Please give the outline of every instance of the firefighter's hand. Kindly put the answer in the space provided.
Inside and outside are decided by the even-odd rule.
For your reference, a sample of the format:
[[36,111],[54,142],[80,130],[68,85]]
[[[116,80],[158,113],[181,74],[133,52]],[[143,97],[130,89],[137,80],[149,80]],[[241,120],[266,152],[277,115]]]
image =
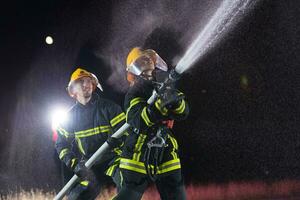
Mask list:
[[84,161],[80,161],[76,166],[74,169],[74,173],[82,180],[92,180],[94,179],[94,175],[92,171],[85,166],[85,162]]
[[179,108],[182,104],[184,100],[184,95],[178,95],[178,98],[174,100],[167,105],[167,109],[170,110],[175,110]]
[[165,108],[164,107],[168,110],[172,109],[171,110],[175,109],[180,106],[182,99],[184,99],[184,94],[180,92],[173,88],[166,88],[164,92],[160,97],[161,102],[160,104],[161,108]]
[[87,190],[91,191],[95,191],[93,190],[97,189],[97,185],[99,184],[95,175],[92,170],[88,169],[85,165],[85,163],[84,161],[80,161],[76,166],[74,170],[74,173],[79,177],[81,181],[80,184],[84,186]]
[[113,149],[121,146],[122,144],[122,139],[113,137],[109,137],[107,140],[107,142],[109,145],[111,149]]

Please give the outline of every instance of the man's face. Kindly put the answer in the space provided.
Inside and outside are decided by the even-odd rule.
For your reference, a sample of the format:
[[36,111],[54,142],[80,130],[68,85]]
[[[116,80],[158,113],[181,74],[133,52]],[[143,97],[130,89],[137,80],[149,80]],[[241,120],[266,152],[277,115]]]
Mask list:
[[141,57],[135,61],[135,65],[140,66],[140,68],[142,72],[141,76],[145,79],[148,80],[152,80],[153,78],[152,73],[155,68],[155,66],[153,60],[148,56],[143,56]]
[[92,94],[93,90],[93,82],[91,78],[89,77],[83,77],[77,80],[76,80],[73,86],[73,92],[76,98],[90,98]]

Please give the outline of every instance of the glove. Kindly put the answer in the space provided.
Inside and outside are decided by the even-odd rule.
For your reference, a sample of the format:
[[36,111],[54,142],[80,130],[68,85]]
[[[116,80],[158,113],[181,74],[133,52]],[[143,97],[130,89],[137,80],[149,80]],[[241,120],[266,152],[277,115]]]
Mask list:
[[85,165],[85,163],[84,161],[80,161],[73,170],[75,174],[79,177],[81,181],[80,182],[81,188],[83,185],[83,189],[88,191],[92,193],[96,192],[97,188],[98,188],[99,182],[98,182],[96,177],[92,170],[88,169]]
[[85,166],[85,162],[84,161],[80,161],[75,167],[74,170],[73,170],[76,175],[82,180],[87,180],[89,181],[94,180],[94,176],[95,177],[93,172]]
[[184,100],[184,94],[180,92],[173,88],[166,88],[160,96],[160,101],[161,101],[160,105],[161,109],[166,108],[167,110],[171,109],[171,110],[175,109],[179,107],[182,100],[183,98]]
[[166,108],[169,110],[174,110],[178,108],[181,104],[183,100],[184,96],[181,96],[179,97],[175,100],[171,101],[167,106],[166,104]]
[[107,142],[109,145],[111,149],[113,149],[121,146],[122,144],[122,140],[120,138],[110,137],[107,139]]

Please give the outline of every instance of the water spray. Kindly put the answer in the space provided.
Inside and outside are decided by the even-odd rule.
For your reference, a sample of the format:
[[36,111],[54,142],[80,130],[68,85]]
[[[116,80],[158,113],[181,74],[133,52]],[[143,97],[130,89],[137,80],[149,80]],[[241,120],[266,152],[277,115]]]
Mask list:
[[239,15],[244,13],[250,9],[256,4],[258,0],[224,0],[221,4],[215,13],[196,38],[191,44],[188,48],[184,55],[179,61],[177,65],[176,70],[179,74],[191,67],[194,63],[205,55],[208,51],[210,49],[216,45],[225,35],[233,26],[236,23],[243,17]]
[[[165,81],[165,85],[178,80],[181,74],[189,68],[200,58],[214,45],[219,41],[220,37],[224,35],[225,31],[228,31],[230,27],[233,23],[233,19],[242,12],[243,12],[248,8],[255,4],[256,0],[225,0],[221,5],[208,23],[200,33],[194,42],[190,46],[183,57],[178,63],[175,69],[169,73],[169,78]],[[102,157],[104,153],[110,149],[109,143],[105,142],[92,156],[85,164],[88,169],[92,167],[94,163]],[[74,175],[70,180],[56,196],[53,200],[61,200],[69,190],[79,179],[78,175]],[[124,135],[126,131],[131,126],[126,122],[119,130],[114,133],[111,137],[119,138]],[[153,103],[157,96],[157,92],[153,92],[152,96],[148,99],[147,103],[149,104]]]

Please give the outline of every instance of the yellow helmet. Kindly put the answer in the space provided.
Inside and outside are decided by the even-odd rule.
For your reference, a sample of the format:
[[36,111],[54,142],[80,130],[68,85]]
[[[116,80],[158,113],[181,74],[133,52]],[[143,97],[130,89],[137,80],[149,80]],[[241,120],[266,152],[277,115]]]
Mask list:
[[[131,84],[134,80],[134,75],[136,76],[140,76],[144,70],[149,70],[156,68],[166,71],[168,70],[168,67],[164,60],[153,50],[151,49],[142,50],[142,49],[138,47],[134,47],[129,53],[127,57],[126,63],[127,79]],[[147,57],[151,60],[153,64],[142,64],[138,63],[141,57],[142,59],[143,57]]]
[[130,65],[131,64],[138,58],[142,55],[142,52],[141,48],[137,47],[136,47],[132,49],[129,53],[127,57],[126,66],[127,64],[127,70],[128,72],[128,68]]
[[77,68],[72,74],[68,85],[67,90],[70,96],[73,97],[72,88],[72,84],[77,80],[83,77],[90,77],[92,79],[94,87],[93,90],[95,90],[97,86],[101,91],[103,91],[102,87],[99,82],[97,77],[94,74],[87,71],[81,68]]

